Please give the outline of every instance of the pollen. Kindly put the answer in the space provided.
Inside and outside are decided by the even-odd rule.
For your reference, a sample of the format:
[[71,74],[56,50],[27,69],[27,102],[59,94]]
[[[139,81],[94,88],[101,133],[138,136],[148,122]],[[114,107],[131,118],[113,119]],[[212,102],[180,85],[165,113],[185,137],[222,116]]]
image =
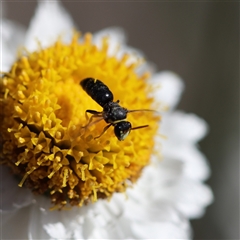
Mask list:
[[12,173],[19,177],[19,187],[28,187],[36,194],[43,194],[49,197],[55,209],[61,209],[66,205],[80,207],[85,204],[96,201],[101,198],[110,199],[115,192],[123,192],[134,184],[140,176],[143,168],[148,165],[153,151],[154,140],[159,124],[160,117],[153,112],[133,112],[128,114],[127,119],[134,127],[148,125],[150,127],[133,130],[124,141],[119,141],[114,134],[113,127],[108,128],[101,137],[97,138],[102,132],[107,123],[101,121],[84,128],[89,120],[85,110],[89,109],[101,112],[103,108],[91,98],[82,88],[80,84],[81,80],[89,77],[99,79],[112,91],[115,101],[119,100],[122,107],[129,109],[152,109],[154,99],[150,97],[151,88],[148,82],[148,73],[139,76],[135,71],[141,65],[141,61],[129,65],[130,54],[125,54],[122,58],[108,55],[108,39],[103,38],[101,47],[96,47],[92,41],[92,35],[88,33],[83,36],[75,32],[70,44],[66,44],[59,38],[55,44],[45,49],[39,47],[38,51],[30,53],[24,49],[19,58],[13,65],[9,73],[4,73],[0,80],[0,140],[1,144],[0,153],[0,162],[10,167]]

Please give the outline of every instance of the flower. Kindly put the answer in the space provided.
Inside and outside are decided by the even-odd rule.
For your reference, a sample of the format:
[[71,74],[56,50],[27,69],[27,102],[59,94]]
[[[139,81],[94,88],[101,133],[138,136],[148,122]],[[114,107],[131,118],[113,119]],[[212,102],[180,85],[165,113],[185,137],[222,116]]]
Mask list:
[[[95,188],[86,188],[86,200],[96,201],[97,189],[101,188],[104,197],[112,196],[111,200],[101,199],[92,204],[82,206],[82,202],[76,201],[82,208],[74,208],[68,211],[48,211],[51,205],[48,197],[34,195],[27,189],[17,187],[17,183],[6,167],[2,166],[1,196],[3,196],[1,210],[4,238],[13,238],[16,233],[18,238],[41,239],[49,239],[132,238],[191,238],[189,219],[199,217],[204,213],[204,209],[212,200],[212,192],[203,182],[210,173],[205,158],[195,144],[205,135],[207,130],[205,122],[194,115],[188,115],[174,110],[183,88],[180,78],[171,72],[154,73],[147,85],[143,73],[150,70],[149,64],[136,65],[143,56],[139,51],[126,46],[121,30],[117,29],[108,29],[94,35],[92,41],[97,47],[92,46],[89,39],[91,35],[85,35],[85,39],[78,44],[76,34],[72,37],[71,31],[74,25],[70,17],[58,2],[40,2],[36,13],[26,34],[22,32],[12,41],[11,34],[16,33],[14,23],[3,19],[3,44],[6,51],[3,55],[4,71],[8,71],[11,64],[15,62],[10,73],[3,78],[4,94],[3,99],[8,101],[4,114],[14,107],[14,115],[18,122],[14,124],[10,115],[2,125],[5,158],[10,156],[7,160],[13,171],[23,177],[21,183],[28,180],[30,186],[37,186],[37,193],[45,191],[40,179],[48,176],[53,193],[63,191],[59,186],[64,186],[71,173],[69,168],[65,177],[53,179],[60,170],[69,165],[69,155],[76,159],[89,154],[103,153],[99,149],[106,149],[105,156],[101,155],[96,163],[93,158],[86,159],[87,163],[100,172],[105,166],[105,162],[112,161],[111,165],[134,166],[127,174],[123,171],[113,173],[120,179],[107,186],[107,182],[94,180],[94,184],[100,184]],[[99,106],[79,87],[79,80],[89,76],[90,73],[92,77],[101,77],[127,107],[146,108],[160,108],[169,107],[169,111],[163,113],[160,130],[153,142],[153,135],[157,130],[157,118],[153,113],[128,116],[134,126],[141,125],[147,121],[151,128],[132,132],[124,142],[118,142],[111,128],[98,140],[93,139],[93,132],[99,135],[104,127],[100,122],[85,131],[79,138],[74,135],[81,133],[81,126],[86,124],[84,113],[87,107],[98,110]],[[10,50],[23,41],[29,52],[26,56],[15,61]],[[122,82],[116,87],[108,78],[114,79],[116,71],[118,80],[131,78],[131,89],[121,88]],[[128,188],[125,195],[121,193],[112,193],[116,191],[124,191],[127,184],[132,185],[129,181],[119,185],[125,178],[135,182],[142,171],[142,175],[132,188]],[[102,67],[92,72],[92,66],[102,58],[101,52],[108,55]],[[69,54],[69,50],[73,54],[82,52],[78,63],[74,57],[66,63],[63,59]],[[26,223],[19,231],[10,232],[15,221],[19,223],[19,218]],[[115,156],[106,153],[109,148],[118,148],[119,157],[117,161]],[[47,171],[38,173],[36,168],[46,161]],[[39,151],[44,153],[42,158],[24,163],[34,155],[39,155]],[[88,174],[83,165],[78,175],[82,180]],[[25,174],[16,167],[16,163],[28,167]],[[21,150],[24,145],[24,151],[15,156],[17,161],[11,157],[17,148]],[[61,196],[57,196],[55,204],[66,205]],[[149,161],[153,143],[155,147],[149,166],[142,169]],[[80,61],[83,56],[88,59],[88,66]],[[39,48],[36,37],[44,50],[33,52]],[[50,169],[47,161],[57,161]],[[73,206],[77,197],[77,192],[73,192]],[[63,193],[71,199],[71,191]],[[132,89],[137,92],[139,96],[133,97]],[[39,71],[39,66],[46,67],[47,70]],[[162,162],[159,152],[162,145]],[[60,33],[67,37],[59,38]],[[108,35],[108,47],[105,39]],[[79,65],[84,70],[78,71]],[[10,137],[7,145],[5,139]],[[48,150],[51,143],[52,151]],[[118,171],[116,167],[111,171]],[[69,94],[70,88],[73,95]],[[151,94],[147,95],[151,88]],[[134,146],[129,143],[134,142]]]

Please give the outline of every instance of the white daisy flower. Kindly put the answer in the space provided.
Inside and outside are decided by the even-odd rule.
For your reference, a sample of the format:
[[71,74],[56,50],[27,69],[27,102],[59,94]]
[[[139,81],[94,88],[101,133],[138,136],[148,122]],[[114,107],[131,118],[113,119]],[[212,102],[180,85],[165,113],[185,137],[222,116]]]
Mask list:
[[[207,124],[195,115],[174,110],[183,90],[182,80],[176,75],[170,72],[154,73],[150,64],[142,61],[143,55],[140,51],[126,45],[126,41],[123,31],[118,28],[109,28],[93,35],[87,34],[78,41],[77,33],[73,33],[74,24],[72,18],[58,2],[49,2],[41,1],[27,31],[16,23],[6,19],[2,20],[2,40],[1,71],[5,73],[1,80],[1,106],[4,110],[1,116],[1,147],[0,151],[1,169],[1,201],[2,239],[23,239],[190,239],[192,235],[189,220],[203,216],[206,207],[213,201],[212,191],[203,183],[209,176],[209,167],[205,157],[199,150],[197,144],[207,133]],[[161,118],[153,112],[141,113],[129,113],[128,118],[134,127],[149,124],[149,127],[131,132],[124,141],[118,141],[111,126],[99,139],[93,139],[100,134],[106,124],[100,122],[90,126],[81,134],[81,127],[87,124],[84,113],[86,109],[102,110],[80,87],[79,81],[87,77],[99,78],[111,89],[117,99],[128,109],[148,109],[153,108],[161,112]],[[25,56],[15,56],[19,46],[26,46]],[[48,210],[54,205],[63,210]],[[153,73],[149,79],[146,71]],[[68,210],[69,205],[75,206]]]

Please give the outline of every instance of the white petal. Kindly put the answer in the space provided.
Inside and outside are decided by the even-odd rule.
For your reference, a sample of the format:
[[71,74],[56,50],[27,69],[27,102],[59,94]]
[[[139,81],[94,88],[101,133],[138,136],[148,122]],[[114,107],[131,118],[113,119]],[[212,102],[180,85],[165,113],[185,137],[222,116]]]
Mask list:
[[71,38],[74,25],[73,21],[71,17],[60,4],[58,1],[39,1],[37,9],[35,14],[31,22],[26,36],[26,40],[25,44],[27,48],[31,51],[38,50],[38,45],[37,41],[40,41],[42,47],[46,47],[50,45],[56,41],[59,36],[63,36],[63,41],[69,42]]
[[202,181],[207,179],[209,177],[210,173],[210,168],[205,156],[198,150],[196,146],[190,145],[171,144],[170,142],[168,143],[164,143],[163,148],[163,153],[164,157],[168,162],[168,159],[173,159],[177,160],[182,161],[184,165],[183,170],[185,175],[190,178]]
[[5,166],[1,165],[0,166],[0,176],[3,181],[1,181],[0,188],[0,192],[2,197],[1,206],[1,212],[5,212],[12,211],[19,209],[30,204],[34,202],[33,196],[30,190],[23,187],[22,188],[18,187],[19,180],[16,180],[12,174],[10,172],[9,168]]
[[65,239],[63,238],[79,239],[96,238],[113,237],[115,231],[115,236],[117,231],[119,236],[122,234],[120,230],[115,222],[121,215],[122,210],[123,206],[122,201],[123,199],[121,195],[113,196],[112,200],[109,202],[105,200],[100,200],[94,204],[90,204],[81,208],[74,208],[68,211],[49,211],[50,206],[48,198],[40,197],[37,199],[37,203],[32,207],[31,216],[32,221],[30,221],[29,232],[29,236],[32,239],[40,238],[43,239],[58,238]]
[[46,197],[41,196],[37,198],[37,203],[32,206],[31,210],[29,226],[28,225],[29,237],[31,239],[49,239],[59,237],[59,230],[61,229],[62,238],[69,238],[73,233],[70,231],[71,221],[75,220],[75,224],[79,224],[78,219],[75,218],[81,210],[77,209],[77,211],[72,210],[70,211],[50,211],[51,204],[50,203],[50,199]]
[[143,61],[144,56],[143,52],[137,49],[132,47],[126,46],[123,45],[120,50],[117,54],[118,55],[116,55],[118,59],[121,59],[126,53],[129,57],[127,61],[126,60],[126,65],[128,66],[134,63],[139,63],[137,62],[142,61],[143,63],[144,59]]
[[184,163],[184,171],[186,175],[190,178],[201,180],[205,180],[209,177],[210,173],[210,169],[205,156],[200,152],[195,143],[202,138],[206,134],[207,130],[207,126],[205,122],[196,116],[192,114],[186,114],[179,112],[172,112],[174,113],[165,114],[163,117],[161,126],[160,133],[166,136],[166,139],[157,138],[157,144],[162,144],[162,154],[165,159],[173,159],[181,161]]
[[128,196],[132,199],[134,199],[142,204],[149,205],[156,201],[161,201],[168,192],[168,188],[173,185],[177,183],[183,174],[183,165],[180,161],[172,160],[167,160],[159,161],[145,168],[141,177],[132,189],[128,189],[127,192]]
[[108,225],[103,228],[97,227],[97,226],[92,229],[92,233],[89,235],[88,235],[87,239],[124,239],[129,238],[126,236],[126,232],[120,227],[119,226],[120,224],[113,219],[112,220],[111,224]]
[[208,129],[207,125],[205,121],[194,114],[186,114],[182,112],[178,111],[176,111],[163,118],[162,122],[161,129],[162,134],[166,134],[168,138],[173,138],[175,142],[176,141],[180,141],[181,142],[186,141],[194,143],[202,139],[206,134],[208,130]]
[[176,106],[179,101],[182,92],[184,87],[183,82],[179,76],[171,72],[167,71],[164,71],[153,75],[149,82],[153,87],[154,91],[152,95],[158,103],[162,105],[162,108],[166,108],[172,109]]
[[182,149],[182,154],[179,153],[179,159],[182,158],[181,160],[184,162],[184,171],[185,175],[192,179],[203,181],[209,178],[210,174],[210,168],[207,160],[205,156],[195,147],[186,146],[186,147]]
[[71,233],[67,231],[67,230],[64,225],[60,222],[53,224],[48,224],[44,226],[45,229],[49,236],[50,236],[54,239],[64,240],[65,239],[71,238]]
[[95,216],[96,220],[100,220],[99,221],[98,225],[101,226],[108,225],[106,224],[111,223],[112,219],[113,219],[121,215],[123,211],[123,205],[121,204],[124,204],[123,196],[119,194],[115,194],[111,200],[112,201],[100,200],[98,206],[96,206],[95,211]]
[[190,239],[191,233],[190,227],[187,224],[186,226],[176,225],[175,223],[167,222],[158,222],[150,223],[146,221],[146,222],[142,223],[134,222],[132,224],[132,229],[137,239],[162,239],[160,240],[167,239]]
[[102,39],[107,36],[109,45],[108,50],[108,55],[110,56],[114,56],[118,59],[122,59],[125,54],[127,54],[129,58],[127,59],[126,64],[128,66],[134,63],[141,63],[139,67],[137,67],[136,72],[139,75],[141,75],[147,71],[148,72],[153,74],[155,69],[155,68],[154,64],[146,62],[144,59],[144,55],[143,52],[138,49],[126,45],[126,34],[122,28],[118,27],[111,27],[104,29],[94,34],[93,39],[93,43],[99,48],[101,48],[102,44]]
[[[142,210],[145,214],[149,214],[152,210],[151,209],[146,213],[147,206],[151,206],[153,209],[153,203],[155,202],[159,203],[163,200],[170,202],[175,205],[175,207],[187,217],[196,218],[201,216],[204,212],[204,208],[211,203],[213,198],[211,190],[206,186],[197,180],[195,180],[188,178],[189,174],[185,172],[185,165],[178,160],[168,159],[158,163],[158,167],[153,165],[148,167],[144,172],[141,178],[133,189],[129,189],[127,192],[131,200],[134,200],[136,206],[139,205],[136,209],[137,215],[140,219],[143,218],[147,218],[147,216],[141,215]],[[131,206],[131,210],[132,212],[135,206]]]
[[179,180],[178,184],[169,189],[169,194],[170,195],[166,196],[170,201],[175,202],[176,206],[186,217],[191,218],[198,218],[202,216],[206,207],[207,206],[212,203],[213,199],[213,195],[209,187],[199,182],[184,178],[186,179]]
[[188,238],[190,234],[190,230],[188,220],[180,214],[177,211],[172,205],[166,202],[162,201],[154,202],[150,205],[146,206],[142,205],[141,206],[136,203],[137,202],[129,201],[128,200],[125,214],[129,220],[130,219],[129,223],[131,226],[132,231],[135,237],[143,239],[147,238],[148,239],[152,239],[177,238],[181,239],[182,238]]
[[126,40],[125,33],[123,29],[118,27],[111,27],[100,31],[94,34],[93,39],[93,43],[96,44],[97,47],[101,48],[102,44],[102,40],[104,37],[108,37],[109,48],[108,49],[108,55],[111,56],[115,55],[119,49],[120,46],[124,44],[125,44]]
[[4,19],[2,19],[1,28],[0,27],[1,43],[1,59],[0,61],[1,71],[5,72],[9,71],[11,66],[16,59],[17,55],[17,52],[18,48],[22,46],[24,41],[24,36],[26,31],[24,27],[19,24],[15,23],[15,22]]

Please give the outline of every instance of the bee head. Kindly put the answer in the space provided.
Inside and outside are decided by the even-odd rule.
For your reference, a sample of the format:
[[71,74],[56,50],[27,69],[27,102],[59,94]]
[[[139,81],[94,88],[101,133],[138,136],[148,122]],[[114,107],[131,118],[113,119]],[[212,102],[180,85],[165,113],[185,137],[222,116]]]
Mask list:
[[121,121],[117,123],[114,126],[114,132],[117,138],[121,141],[125,140],[125,139],[129,134],[132,128],[131,123],[127,121]]

